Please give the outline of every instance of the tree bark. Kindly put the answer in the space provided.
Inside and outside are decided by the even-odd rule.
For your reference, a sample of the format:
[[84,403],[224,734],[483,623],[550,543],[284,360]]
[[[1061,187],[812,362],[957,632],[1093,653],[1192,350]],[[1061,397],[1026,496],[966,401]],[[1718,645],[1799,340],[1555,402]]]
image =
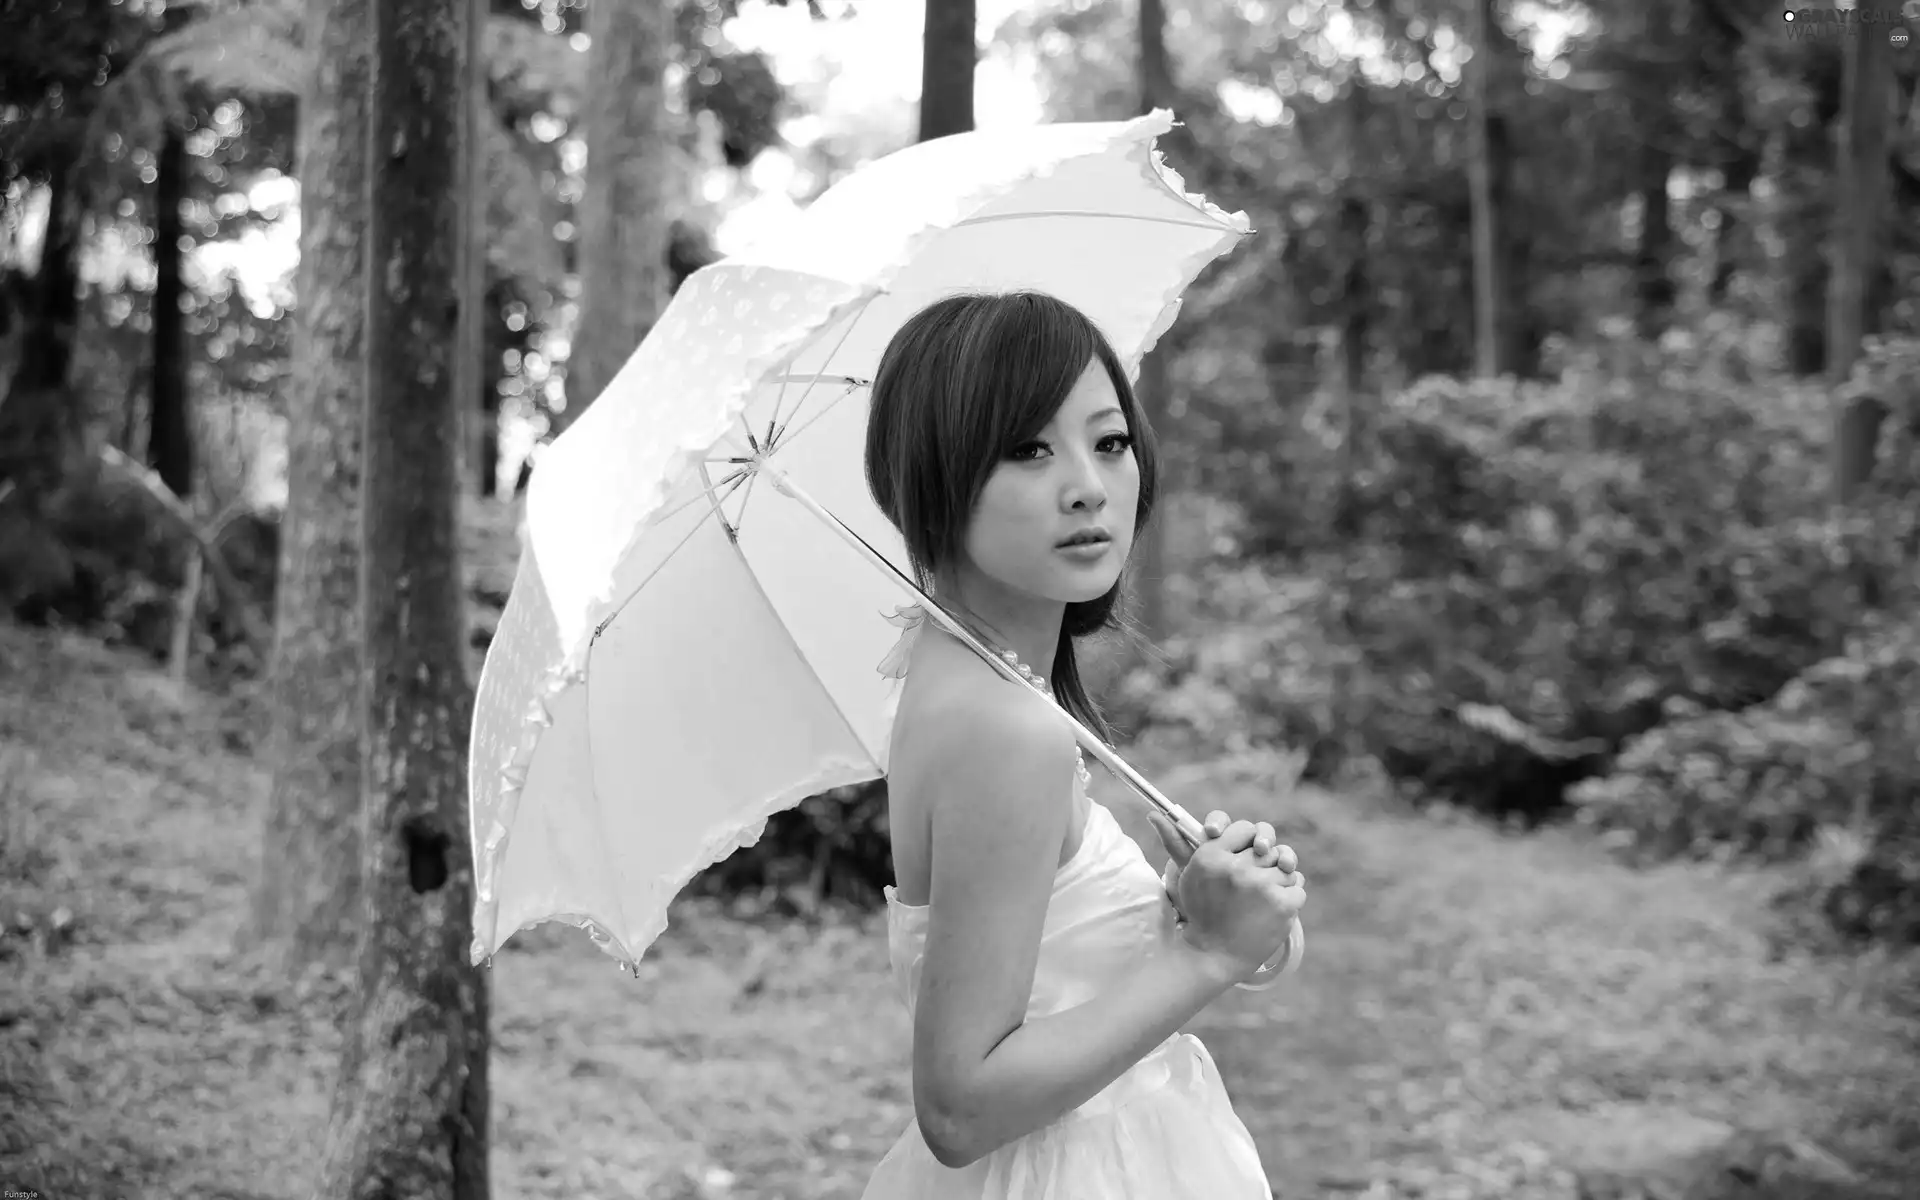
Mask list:
[[68,383],[79,316],[79,286],[78,261],[84,205],[78,178],[80,168],[76,139],[49,152],[50,168],[47,224],[19,359],[8,393],[12,397],[40,391],[63,391]]
[[922,70],[918,140],[922,142],[957,133],[972,131],[975,127],[974,84],[978,53],[976,34],[977,16],[975,0],[926,0],[922,45]]
[[456,375],[458,394],[464,398],[461,413],[465,430],[463,466],[475,495],[491,497],[498,458],[489,453],[496,443],[489,435],[488,420],[493,410],[486,402],[486,392],[496,384],[491,363],[487,360],[483,325],[487,252],[486,244],[488,200],[484,122],[489,101],[485,57],[485,19],[470,21],[466,52],[473,66],[463,125],[463,192],[462,295],[480,297],[482,302],[463,305]]
[[346,1032],[317,1198],[483,1200],[488,1196],[488,995],[486,977],[468,960],[474,887],[465,786],[472,689],[466,674],[465,620],[458,540],[462,414],[473,398],[457,393],[455,357],[464,309],[478,302],[462,269],[464,108],[471,94],[468,23],[481,18],[480,0],[373,0],[374,65],[367,209],[365,470],[362,557],[365,876],[369,895],[355,1015]]
[[1473,0],[1473,55],[1467,66],[1470,132],[1469,173],[1474,284],[1475,375],[1486,379],[1504,373],[1503,348],[1508,342],[1506,326],[1511,316],[1503,308],[1507,293],[1506,256],[1501,250],[1498,227],[1503,214],[1495,210],[1501,164],[1496,162],[1497,140],[1492,125],[1495,55],[1496,0]]
[[[1141,637],[1148,643],[1159,645],[1172,630],[1166,592],[1168,514],[1174,492],[1170,430],[1172,411],[1171,382],[1165,349],[1146,353],[1139,364],[1136,393],[1142,413],[1158,437],[1161,450],[1156,512],[1146,526],[1137,532],[1139,548],[1131,583],[1136,599],[1135,619]],[[1137,80],[1140,112],[1145,113],[1160,107],[1172,107],[1177,97],[1165,41],[1166,13],[1163,0],[1138,0]]]
[[285,963],[349,964],[360,933],[362,904],[360,808],[359,650],[361,634],[359,582],[364,402],[364,319],[368,97],[372,76],[366,31],[372,18],[369,0],[309,0],[306,35],[316,60],[300,110],[301,239],[289,390],[288,496],[280,530],[266,756],[272,779],[244,947],[270,949]]
[[1841,72],[1818,44],[1797,61],[1800,80],[1813,96],[1809,120],[1787,123],[1778,133],[1777,196],[1772,207],[1774,228],[1786,247],[1779,266],[1787,310],[1786,356],[1788,369],[1796,375],[1811,376],[1823,372],[1828,356],[1825,310],[1829,282],[1828,233],[1834,201],[1830,186],[1837,123],[1842,103]]
[[13,501],[36,512],[56,490],[82,443],[78,409],[67,394],[79,308],[78,271],[82,205],[77,156],[71,139],[51,150],[48,215],[38,270],[28,286],[19,358],[5,392],[0,394],[0,492],[19,490]]
[[1636,251],[1636,320],[1639,336],[1650,341],[1657,340],[1666,330],[1671,319],[1677,291],[1672,268],[1676,240],[1672,229],[1668,185],[1674,162],[1672,151],[1664,144],[1665,130],[1657,126],[1647,130],[1650,140],[1640,146],[1640,192],[1642,200],[1641,228]]
[[589,7],[587,158],[577,259],[581,288],[580,319],[567,369],[567,404],[556,425],[564,429],[599,396],[657,320],[668,295],[669,202],[676,188],[667,152],[670,134],[665,77],[672,35],[671,18],[664,0],[610,0]]
[[156,158],[154,244],[156,280],[152,301],[149,463],[172,492],[184,500],[193,494],[193,447],[187,383],[189,367],[182,300],[185,293],[181,274],[184,230],[181,215],[187,165],[184,139],[175,122],[168,120]]
[[[1831,384],[1845,383],[1860,353],[1862,338],[1874,323],[1870,313],[1870,283],[1888,249],[1885,222],[1890,182],[1888,158],[1894,96],[1892,50],[1882,25],[1843,26],[1843,109],[1839,125],[1831,275],[1828,288],[1826,378]],[[1833,438],[1835,499],[1849,502],[1872,475],[1879,428],[1887,410],[1881,398],[1860,395],[1843,401],[1836,412]]]
[[1372,108],[1372,96],[1363,77],[1350,80],[1346,106],[1350,140],[1344,189],[1340,199],[1338,224],[1343,264],[1341,293],[1343,386],[1349,405],[1349,447],[1353,447],[1361,422],[1356,402],[1364,389],[1368,343],[1370,339],[1372,290],[1369,280],[1369,247],[1372,212],[1354,160],[1362,151]]

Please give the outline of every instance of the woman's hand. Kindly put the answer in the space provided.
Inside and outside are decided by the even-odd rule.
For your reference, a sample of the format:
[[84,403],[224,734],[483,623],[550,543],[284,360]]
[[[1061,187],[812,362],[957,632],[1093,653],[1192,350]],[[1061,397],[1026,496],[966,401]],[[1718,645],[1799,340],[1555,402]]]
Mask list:
[[1154,808],[1149,816],[1178,869],[1168,888],[1187,924],[1186,937],[1195,948],[1228,961],[1241,976],[1253,973],[1287,940],[1293,921],[1305,903],[1304,877],[1297,873],[1297,857],[1289,847],[1275,845],[1272,827],[1266,823],[1229,822],[1225,813],[1213,812],[1204,824],[1208,837],[1198,848],[1189,848],[1174,826]]
[[[1297,856],[1291,848],[1277,843],[1275,831],[1270,823],[1262,821],[1254,824],[1254,852],[1259,865],[1277,868],[1285,875],[1297,872]],[[1163,883],[1170,897],[1177,897],[1181,867],[1194,848],[1186,846],[1184,838],[1170,825],[1164,825],[1157,809],[1149,807],[1148,814],[1171,856],[1163,875]],[[1201,827],[1206,841],[1219,838],[1231,822],[1229,815],[1222,810],[1213,810]]]

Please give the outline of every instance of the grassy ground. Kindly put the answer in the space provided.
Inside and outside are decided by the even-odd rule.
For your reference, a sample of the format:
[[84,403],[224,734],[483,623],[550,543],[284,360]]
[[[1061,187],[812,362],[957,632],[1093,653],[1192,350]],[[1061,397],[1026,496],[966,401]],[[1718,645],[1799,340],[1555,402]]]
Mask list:
[[[1920,1016],[1894,999],[1920,993],[1912,960],[1810,960],[1771,950],[1759,879],[1689,868],[1639,874],[1614,865],[1570,835],[1510,836],[1476,823],[1415,817],[1380,803],[1307,791],[1279,814],[1313,877],[1308,963],[1289,989],[1226,998],[1198,1021],[1283,1197],[1908,1198],[1920,1191]],[[340,980],[272,973],[228,953],[247,887],[263,783],[222,703],[174,692],[138,663],[84,643],[0,626],[0,1187],[52,1197],[306,1197],[315,1170],[338,1040],[327,1012]],[[807,927],[755,925],[688,905],[633,981],[570,929],[523,933],[495,960],[494,1189],[502,1197],[855,1197],[871,1164],[909,1119],[906,1020],[887,980],[881,931],[872,918]],[[1193,809],[1269,810],[1269,765],[1251,759],[1179,771],[1142,764]]]

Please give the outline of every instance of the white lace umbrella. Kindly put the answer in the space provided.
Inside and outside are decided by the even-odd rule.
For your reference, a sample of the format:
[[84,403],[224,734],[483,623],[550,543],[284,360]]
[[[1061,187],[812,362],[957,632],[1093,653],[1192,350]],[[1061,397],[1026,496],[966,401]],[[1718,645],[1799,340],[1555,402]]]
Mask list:
[[[891,334],[920,307],[958,291],[1042,290],[1080,308],[1107,334],[1131,372],[1173,320],[1191,280],[1248,232],[1248,222],[1188,193],[1152,146],[1173,119],[1164,109],[1131,121],[968,133],[913,146],[861,168],[817,199],[785,237],[694,273],[605,392],[544,454],[531,482],[518,575],[481,675],[471,740],[470,801],[477,883],[472,961],[486,961],[516,931],[547,920],[582,926],[605,951],[630,968],[665,927],[668,902],[697,872],[758,839],[768,817],[812,794],[884,775],[890,722],[889,683],[875,669],[899,633],[885,614],[924,599],[913,587],[903,543],[868,495],[862,466],[868,385]],[[1083,746],[1190,831],[1198,826],[1075,722]],[[985,650],[930,604],[932,617]]]

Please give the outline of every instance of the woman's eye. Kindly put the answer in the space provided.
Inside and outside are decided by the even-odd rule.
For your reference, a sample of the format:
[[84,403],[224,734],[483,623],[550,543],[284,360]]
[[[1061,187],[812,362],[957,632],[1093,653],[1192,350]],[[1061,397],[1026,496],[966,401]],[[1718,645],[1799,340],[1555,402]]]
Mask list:
[[[1044,441],[1035,439],[1018,445],[1008,452],[1007,457],[1010,461],[1035,462],[1042,454],[1051,454],[1051,447]],[[1103,436],[1096,445],[1099,451],[1106,454],[1124,454],[1131,450],[1135,440],[1128,434],[1115,433]]]

